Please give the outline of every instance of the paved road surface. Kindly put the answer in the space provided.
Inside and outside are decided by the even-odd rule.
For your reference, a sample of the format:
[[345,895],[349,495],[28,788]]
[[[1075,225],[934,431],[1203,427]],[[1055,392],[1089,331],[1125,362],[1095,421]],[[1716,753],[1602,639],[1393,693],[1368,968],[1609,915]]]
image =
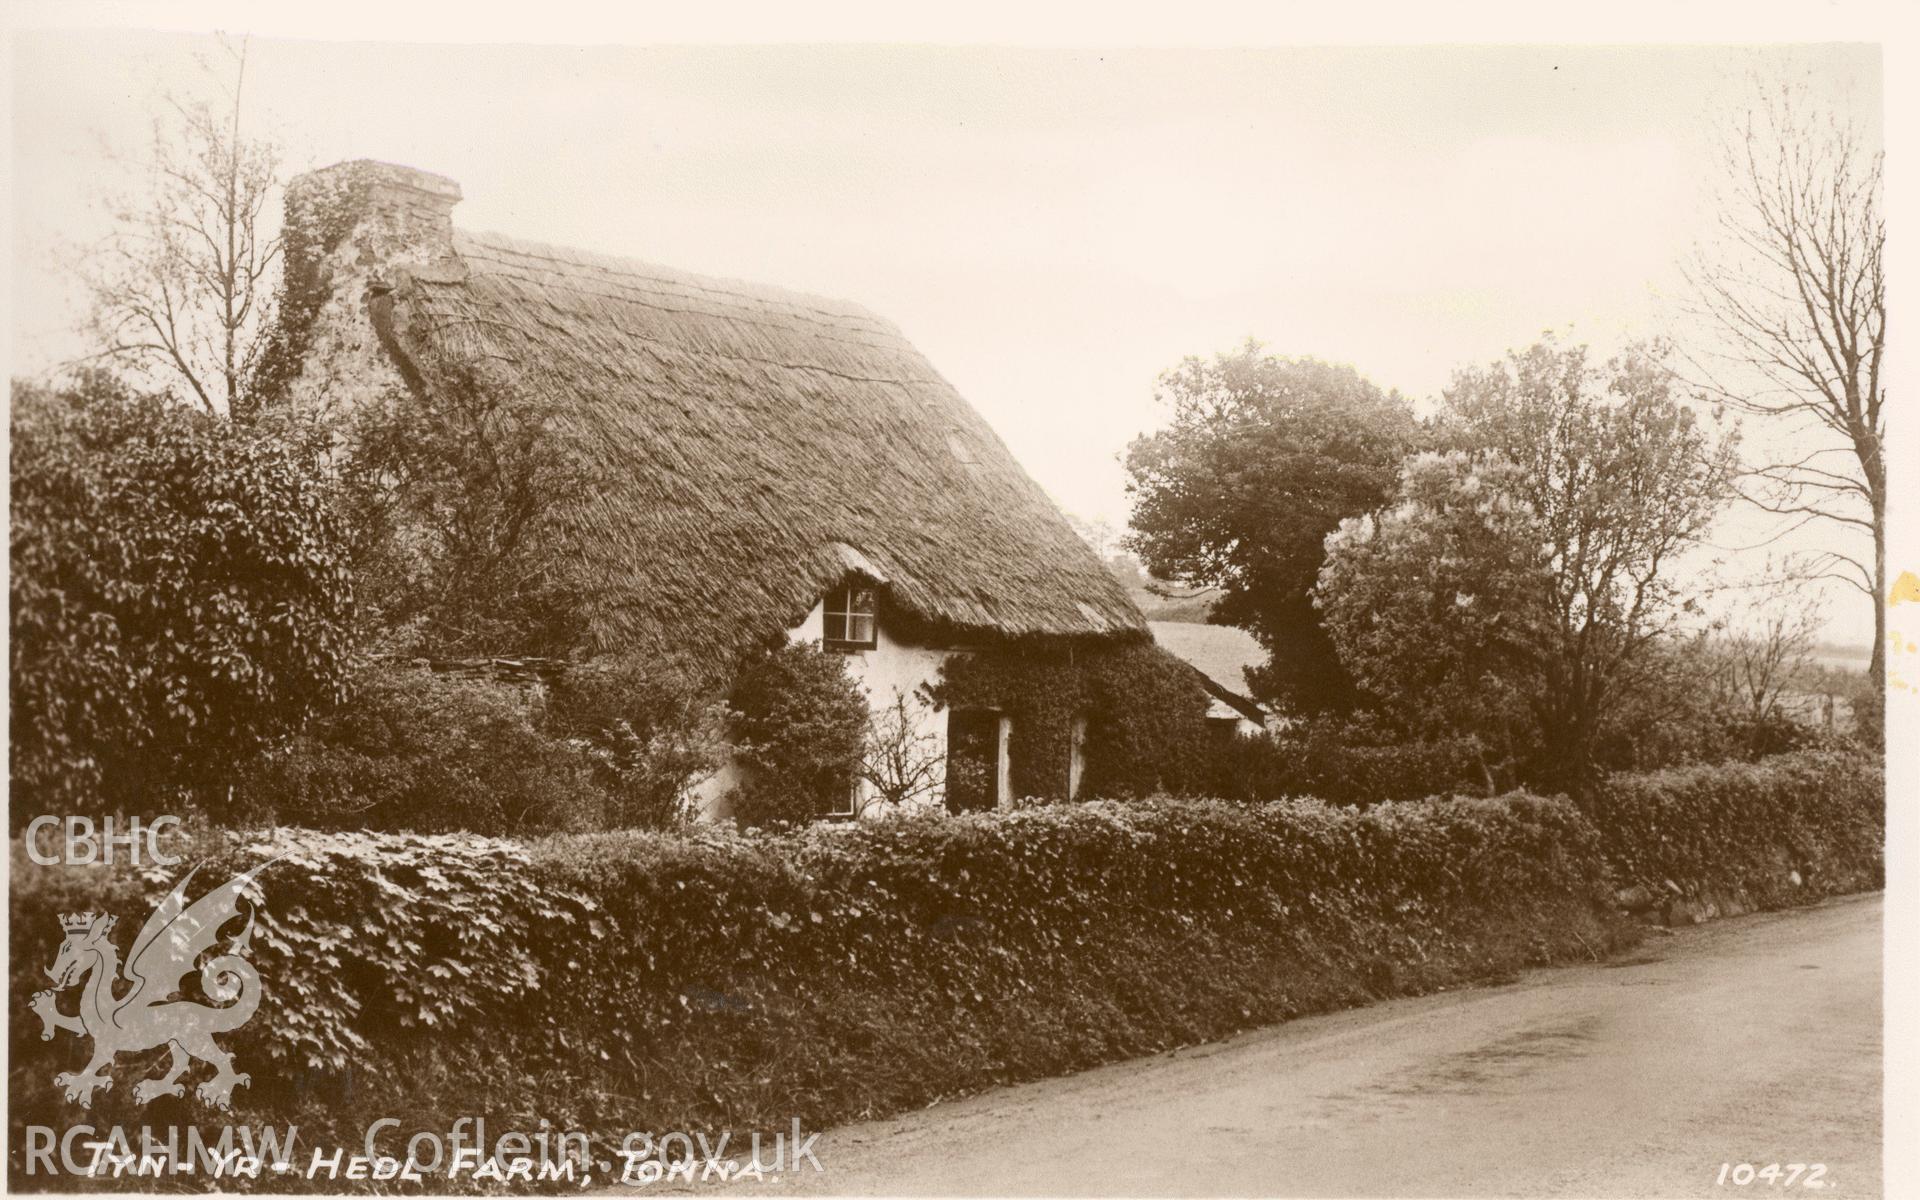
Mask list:
[[1003,1090],[827,1133],[816,1146],[826,1174],[803,1172],[778,1183],[734,1185],[756,1193],[1423,1196],[1781,1196],[1783,1188],[1716,1186],[1723,1161],[1825,1163],[1823,1198],[1881,1194],[1881,897],[1874,894],[1787,913],[1748,916],[1650,938],[1638,951],[1614,963],[1532,972],[1514,984],[1393,1002],[1259,1030],[1232,1040]]

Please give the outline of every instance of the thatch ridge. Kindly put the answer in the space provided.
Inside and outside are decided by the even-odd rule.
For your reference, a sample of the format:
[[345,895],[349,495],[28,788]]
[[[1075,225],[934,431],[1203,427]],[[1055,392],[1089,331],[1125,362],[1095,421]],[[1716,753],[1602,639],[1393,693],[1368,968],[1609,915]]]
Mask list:
[[396,348],[429,386],[450,364],[476,368],[488,387],[510,387],[539,399],[612,482],[600,495],[579,498],[595,595],[589,614],[598,649],[667,655],[718,669],[751,645],[793,625],[859,560],[883,581],[890,619],[930,636],[1145,638],[1145,622],[1125,593],[985,422],[889,322],[854,304],[497,235],[455,231],[452,259],[395,273],[392,309]]

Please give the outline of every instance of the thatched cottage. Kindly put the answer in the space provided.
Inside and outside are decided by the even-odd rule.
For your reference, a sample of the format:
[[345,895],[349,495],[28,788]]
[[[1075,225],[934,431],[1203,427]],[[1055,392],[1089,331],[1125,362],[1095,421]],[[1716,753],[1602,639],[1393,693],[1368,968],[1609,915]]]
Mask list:
[[[454,227],[455,181],[411,168],[359,160],[305,174],[289,186],[287,274],[303,344],[289,394],[312,406],[345,406],[394,387],[435,388],[452,368],[484,365],[485,386],[512,387],[550,402],[553,419],[583,433],[616,485],[580,500],[595,577],[606,584],[588,616],[597,650],[690,659],[721,670],[747,646],[780,633],[839,649],[877,706],[934,679],[947,658],[986,641],[1081,644],[1147,640],[1142,614],[986,423],[892,324],[853,304]],[[1007,799],[1007,717],[960,708],[927,717],[949,756],[971,754],[996,782],[986,804]]]

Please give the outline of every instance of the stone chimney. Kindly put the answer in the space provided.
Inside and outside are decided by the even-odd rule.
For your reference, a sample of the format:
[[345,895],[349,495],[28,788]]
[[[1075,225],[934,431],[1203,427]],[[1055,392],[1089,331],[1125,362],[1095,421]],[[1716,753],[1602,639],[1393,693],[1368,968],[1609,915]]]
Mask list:
[[301,174],[288,184],[286,199],[286,224],[290,252],[299,244],[336,249],[343,241],[351,243],[356,261],[371,266],[431,261],[452,253],[451,212],[462,196],[458,183],[446,177],[404,166],[368,160],[356,160]]
[[391,357],[383,348],[370,316],[369,301],[392,291],[397,269],[455,262],[450,214],[463,195],[455,180],[412,167],[355,159],[294,177],[286,189],[283,254],[285,287],[278,322],[260,368],[259,387],[265,403],[291,404],[321,415],[340,415],[377,392],[402,383]]

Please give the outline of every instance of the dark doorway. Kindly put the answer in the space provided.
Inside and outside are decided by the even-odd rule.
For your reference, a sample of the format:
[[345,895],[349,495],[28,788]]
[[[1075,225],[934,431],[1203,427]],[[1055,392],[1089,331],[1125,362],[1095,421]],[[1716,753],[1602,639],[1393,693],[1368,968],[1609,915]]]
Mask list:
[[999,714],[991,710],[975,709],[952,709],[949,714],[946,768],[946,804],[951,813],[995,809],[998,801],[999,747]]

